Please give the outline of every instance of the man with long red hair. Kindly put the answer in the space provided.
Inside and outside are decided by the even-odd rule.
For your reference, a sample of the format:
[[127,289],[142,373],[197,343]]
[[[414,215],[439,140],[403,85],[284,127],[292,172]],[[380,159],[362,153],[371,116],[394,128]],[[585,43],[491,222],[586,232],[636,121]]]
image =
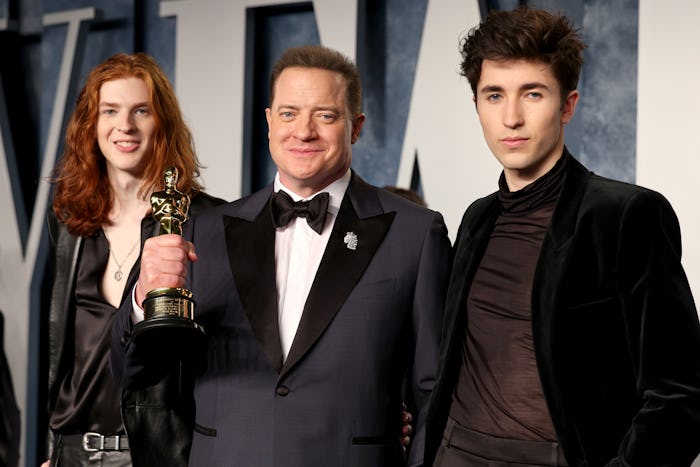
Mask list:
[[[204,194],[199,180],[199,163],[195,154],[191,133],[184,122],[175,93],[166,75],[151,56],[139,54],[118,54],[101,63],[89,73],[67,127],[64,153],[55,170],[53,209],[48,222],[52,248],[51,258],[54,272],[49,321],[49,420],[52,442],[50,465],[86,465],[97,460],[104,466],[129,466],[132,462],[130,454],[146,463],[158,457],[160,443],[151,443],[146,432],[138,439],[126,438],[130,425],[153,423],[184,436],[191,432],[194,413],[191,391],[175,392],[176,406],[163,408],[165,399],[172,400],[171,374],[147,389],[123,392],[124,426],[120,412],[121,392],[111,378],[109,366],[110,336],[114,314],[124,300],[128,300],[138,275],[141,246],[157,229],[151,214],[150,194],[163,188],[163,171],[174,166],[179,174],[177,189],[192,196],[192,211],[196,212],[221,201]],[[174,453],[186,465],[188,453]]]

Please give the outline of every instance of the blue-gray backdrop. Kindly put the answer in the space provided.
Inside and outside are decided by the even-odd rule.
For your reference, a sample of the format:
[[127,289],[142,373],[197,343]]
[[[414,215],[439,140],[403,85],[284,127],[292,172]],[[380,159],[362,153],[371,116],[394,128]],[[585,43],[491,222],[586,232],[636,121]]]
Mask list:
[[[98,18],[88,24],[86,39],[79,45],[64,118],[70,113],[75,96],[88,70],[114,53],[143,51],[152,54],[174,81],[176,24],[174,18],[160,17],[160,0],[0,0],[0,20],[5,19],[5,29],[0,28],[0,73],[9,120],[1,125],[13,143],[17,177],[12,183],[16,193],[21,193],[23,215],[28,218],[34,205],[66,33],[65,28],[42,24],[44,14],[86,7],[94,7]],[[566,0],[516,1],[480,0],[481,14],[493,9],[509,9],[525,3],[563,11],[581,28],[589,45],[580,90],[587,97],[581,101],[576,118],[567,130],[567,144],[580,160],[601,174],[634,182],[635,167],[638,0]],[[365,92],[364,108],[372,114],[354,151],[353,165],[369,182],[380,185],[395,184],[414,76],[428,0],[358,0],[357,60],[362,70]],[[249,107],[262,110],[267,104],[267,76],[272,62],[285,47],[299,44],[320,42],[311,1],[248,9],[246,28],[248,66],[246,85]],[[45,409],[45,316],[34,306],[30,320],[30,367],[27,377],[27,391],[24,465],[35,466],[43,460],[46,420]],[[274,170],[267,153],[266,130],[263,112],[259,111],[245,116],[245,165],[249,167],[242,184],[244,193],[254,190],[271,181]],[[420,190],[420,173],[415,173],[413,185]]]

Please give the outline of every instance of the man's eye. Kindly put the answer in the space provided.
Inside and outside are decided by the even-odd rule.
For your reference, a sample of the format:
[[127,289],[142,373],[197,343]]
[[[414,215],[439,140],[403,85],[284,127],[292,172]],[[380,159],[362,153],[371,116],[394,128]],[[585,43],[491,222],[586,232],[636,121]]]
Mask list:
[[289,119],[293,117],[295,115],[290,111],[284,111],[280,113],[280,117],[284,119]]
[[495,102],[496,101],[501,100],[502,96],[499,94],[491,94],[487,96],[487,100]]
[[540,99],[542,96],[543,95],[539,92],[534,91],[527,93],[527,97],[531,99]]
[[330,122],[335,121],[337,117],[335,114],[331,113],[322,113],[318,115],[321,120]]

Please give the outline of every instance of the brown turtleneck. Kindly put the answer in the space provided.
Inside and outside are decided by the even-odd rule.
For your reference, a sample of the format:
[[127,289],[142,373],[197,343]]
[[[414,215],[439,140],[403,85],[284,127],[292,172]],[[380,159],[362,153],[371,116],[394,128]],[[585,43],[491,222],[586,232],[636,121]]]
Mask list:
[[450,411],[450,417],[467,428],[499,437],[512,439],[557,441],[542,389],[535,358],[532,334],[531,293],[535,268],[541,248],[561,186],[566,160],[564,155],[547,174],[517,192],[509,192],[502,173],[499,183],[499,198],[503,209],[496,222],[487,247],[471,286],[467,302],[468,326],[462,352],[462,364]]

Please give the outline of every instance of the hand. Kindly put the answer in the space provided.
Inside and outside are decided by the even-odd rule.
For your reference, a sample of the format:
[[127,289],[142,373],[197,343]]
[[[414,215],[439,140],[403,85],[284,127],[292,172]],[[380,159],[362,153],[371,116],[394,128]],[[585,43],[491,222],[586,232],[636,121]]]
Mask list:
[[411,413],[407,411],[406,405],[402,403],[402,424],[401,437],[400,441],[403,452],[405,453],[408,446],[411,440],[410,435],[412,432],[412,427],[411,423],[412,421],[412,417]]
[[47,460],[40,465],[40,467],[50,467],[50,459]]
[[173,234],[154,236],[146,241],[142,252],[140,273],[136,288],[136,301],[141,306],[147,292],[154,289],[165,287],[180,288],[185,286],[189,262],[198,260],[193,243],[184,240],[181,236]]

